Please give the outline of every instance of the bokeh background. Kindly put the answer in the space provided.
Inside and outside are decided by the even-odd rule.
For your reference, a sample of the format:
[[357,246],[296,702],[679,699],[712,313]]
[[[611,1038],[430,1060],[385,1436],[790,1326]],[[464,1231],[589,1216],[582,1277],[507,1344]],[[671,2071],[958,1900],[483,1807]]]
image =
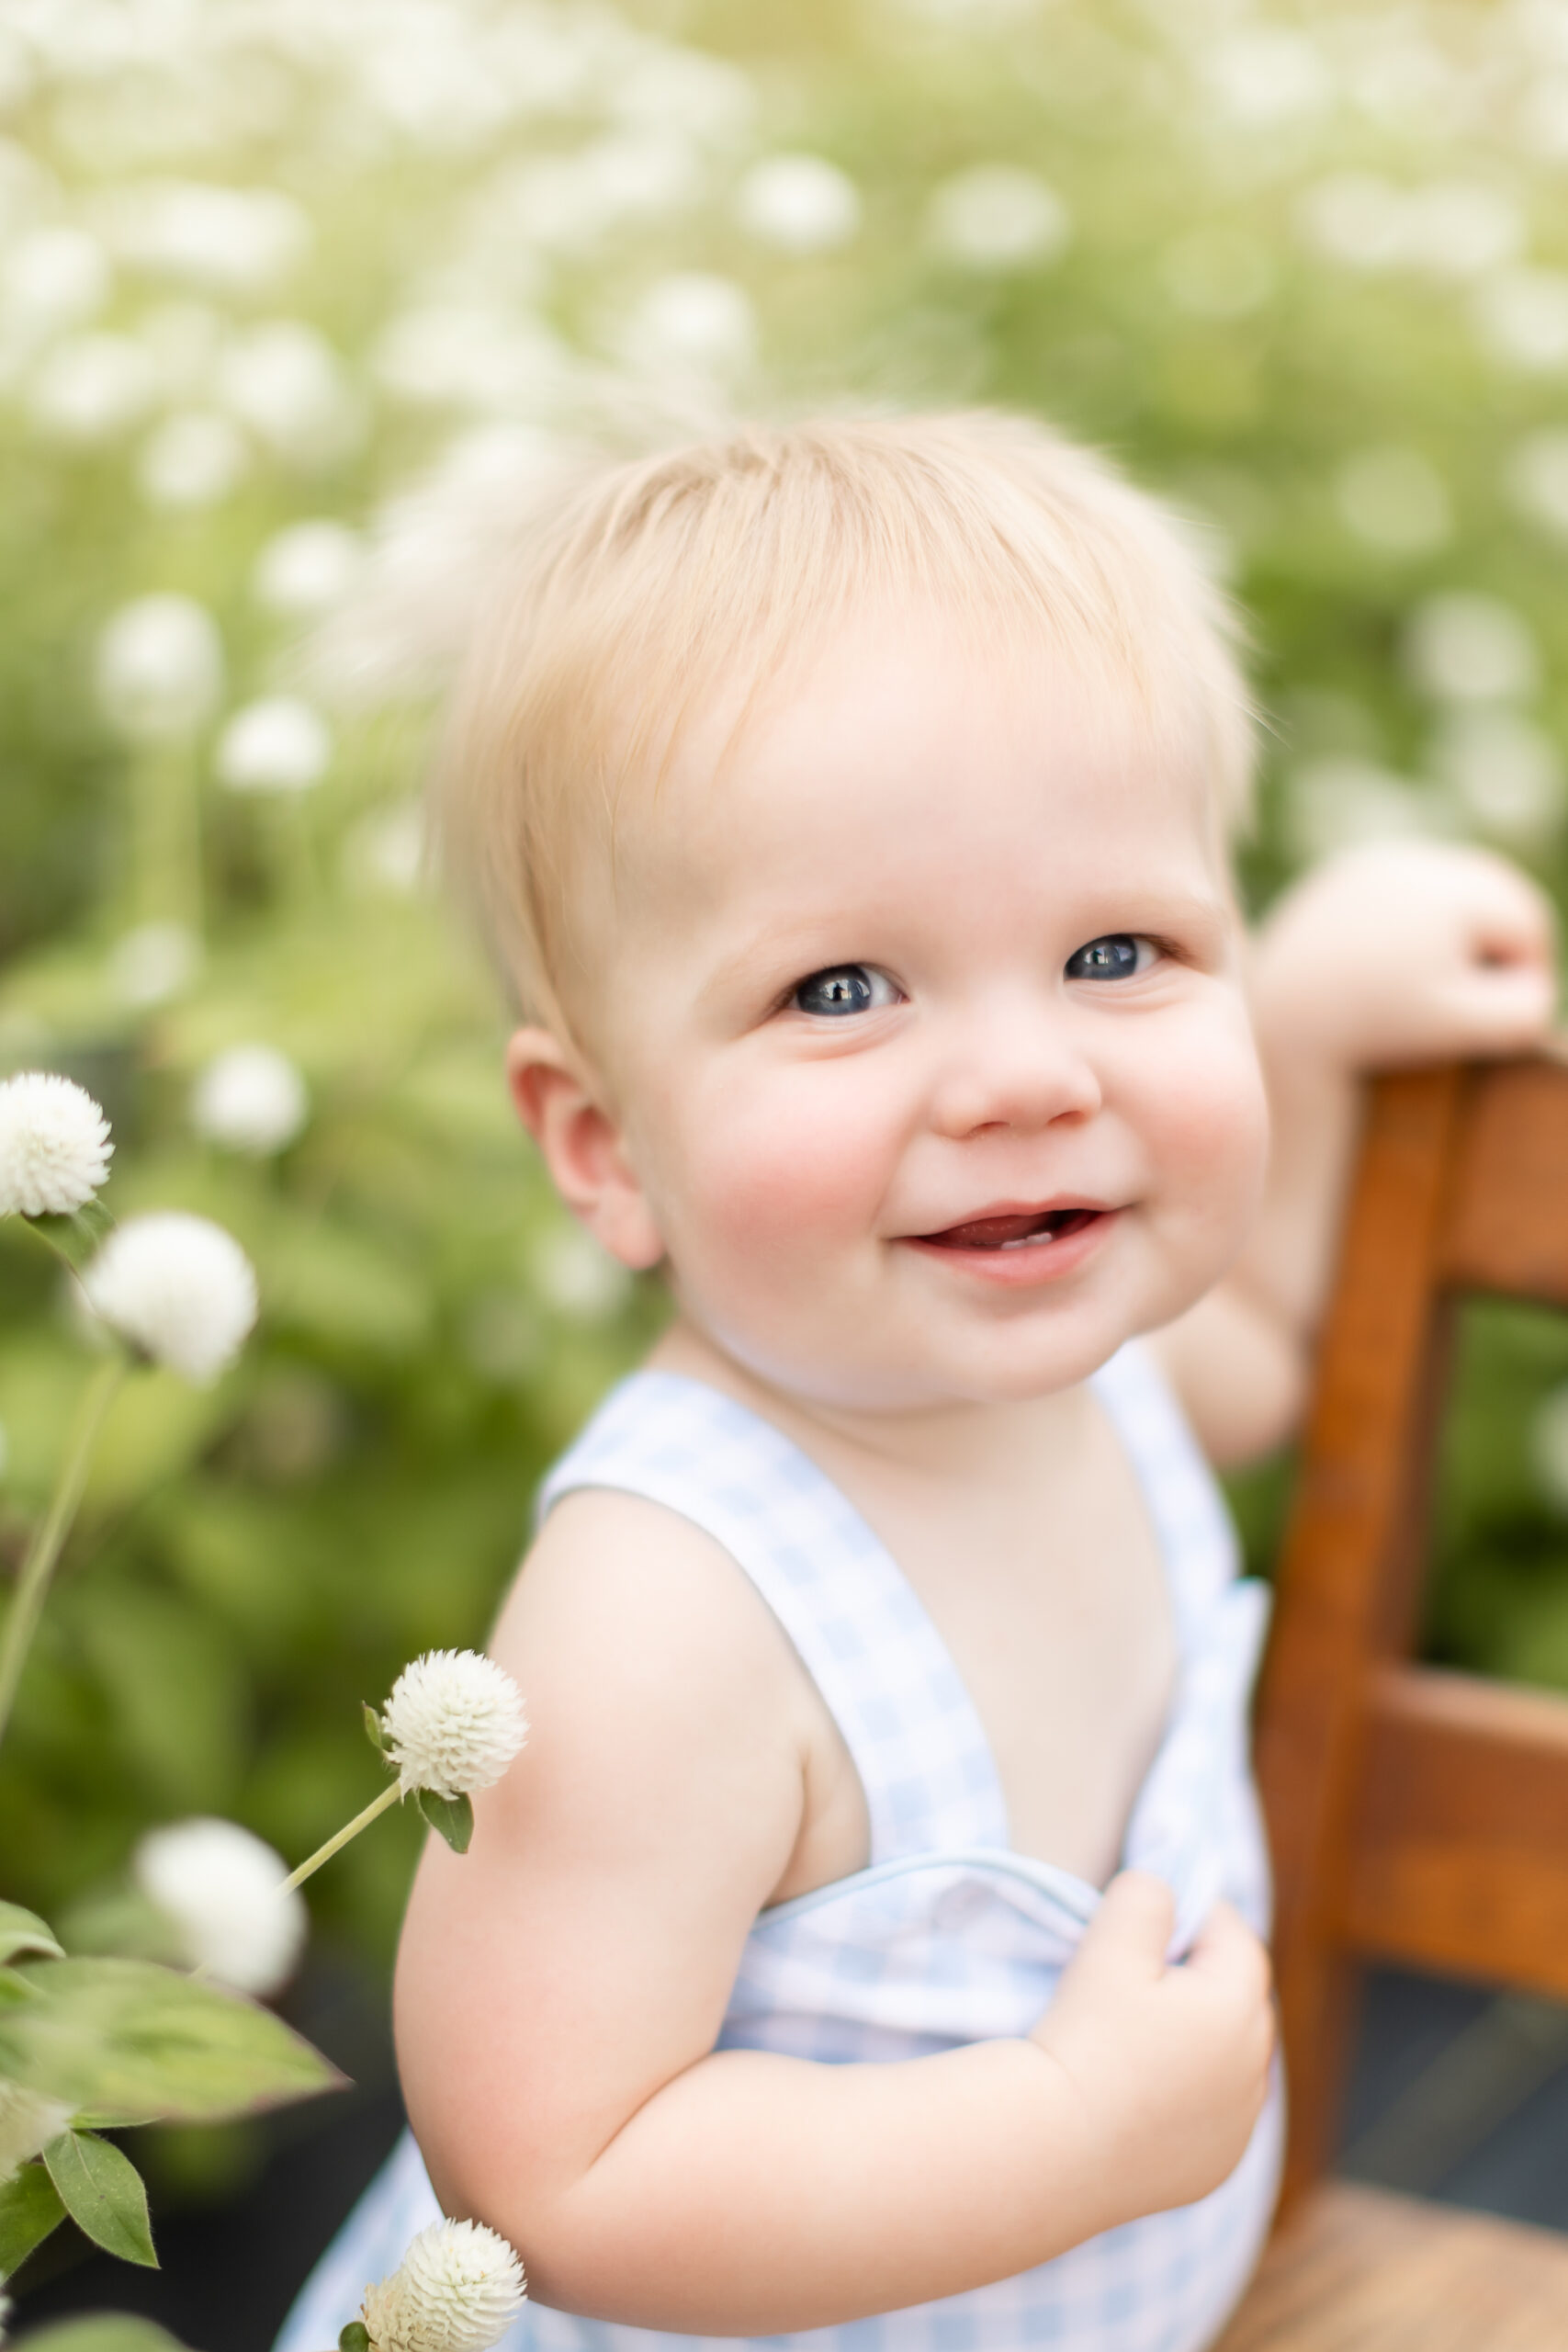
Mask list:
[[[1247,610],[1267,730],[1262,807],[1243,874],[1256,909],[1311,857],[1376,834],[1430,831],[1498,845],[1562,896],[1568,671],[1568,7],[1562,0],[0,0],[0,1070],[52,1068],[85,1081],[116,1123],[112,1208],[180,1204],[231,1227],[259,1266],[265,1323],[240,1367],[209,1393],[149,1375],[123,1396],[0,1764],[0,1847],[7,1892],[91,1936],[146,1825],[197,1811],[231,1814],[298,1859],[378,1787],[358,1711],[418,1649],[477,1640],[522,1544],[533,1482],[660,1312],[551,1204],[500,1083],[502,1009],[477,948],[423,884],[418,786],[440,687],[501,535],[561,445],[587,431],[626,447],[729,415],[834,404],[1006,403],[1044,413],[1170,496]],[[1550,1318],[1491,1306],[1464,1326],[1427,1641],[1437,1657],[1568,1688],[1568,1331]],[[87,1351],[43,1251],[0,1225],[0,1575],[47,1494]],[[295,2012],[383,2066],[385,1983],[417,1825],[389,1818],[311,1883],[317,1940]],[[243,2194],[270,2144],[253,2132],[160,2136],[162,2203]],[[261,2343],[341,2201],[330,2167],[228,2346]],[[1249,1548],[1268,1566],[1287,1483],[1280,1464],[1236,1483]]]

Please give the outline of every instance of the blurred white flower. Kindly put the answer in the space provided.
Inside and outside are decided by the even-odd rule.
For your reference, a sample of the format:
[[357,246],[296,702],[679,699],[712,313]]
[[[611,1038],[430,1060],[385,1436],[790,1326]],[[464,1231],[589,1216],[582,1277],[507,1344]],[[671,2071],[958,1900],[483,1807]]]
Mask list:
[[1179,307],[1193,316],[1222,319],[1245,316],[1259,308],[1273,289],[1276,272],[1267,245],[1248,230],[1228,223],[1219,223],[1190,232],[1168,247],[1162,260],[1162,275],[1169,294]]
[[1526,373],[1558,375],[1568,371],[1568,273],[1542,268],[1516,267],[1501,271],[1480,285],[1475,297],[1475,322],[1483,345],[1497,359]]
[[10,247],[0,266],[0,311],[8,324],[37,335],[55,333],[92,317],[107,300],[113,274],[102,244],[84,230],[52,224],[28,232]]
[[715,150],[730,150],[750,130],[757,97],[750,77],[739,66],[697,51],[633,38],[604,79],[603,96],[608,110],[622,123],[674,131]]
[[1071,220],[1062,199],[1035,174],[1019,166],[993,164],[976,166],[949,177],[933,190],[928,209],[928,230],[936,247],[950,258],[976,270],[999,272],[1052,263],[1065,251],[1071,238]]
[[225,725],[215,752],[215,774],[229,790],[246,794],[299,793],[313,787],[327,771],[332,756],[332,737],[325,720],[311,705],[293,696],[274,696],[245,706]]
[[309,1114],[309,1094],[298,1067],[276,1048],[259,1043],[232,1046],[217,1055],[200,1072],[192,1091],[189,1114],[196,1131],[220,1147],[254,1157],[267,1157],[285,1149],[302,1130]]
[[608,1320],[626,1303],[633,1282],[626,1269],[580,1225],[571,1224],[549,1227],[529,1252],[528,1270],[534,1287],[548,1305],[569,1318],[587,1323]]
[[154,305],[138,322],[138,338],[152,356],[164,396],[178,405],[196,403],[205,407],[228,322],[209,304],[193,300],[168,300]]
[[511,168],[495,184],[491,199],[494,216],[510,223],[513,234],[547,253],[585,254],[614,232],[634,223],[664,218],[694,206],[704,193],[708,175],[703,155],[690,139],[664,128],[614,133],[595,139],[573,153],[538,157]]
[[1524,436],[1511,454],[1505,471],[1505,487],[1513,503],[1520,514],[1558,540],[1568,541],[1568,429],[1548,428]]
[[84,1272],[81,1284],[93,1311],[133,1347],[197,1385],[207,1385],[230,1363],[254,1323],[257,1307],[255,1276],[243,1250],[227,1231],[207,1219],[183,1211],[143,1214],[118,1226]]
[[138,342],[120,334],[96,334],[76,337],[56,345],[41,365],[28,392],[28,410],[34,425],[54,439],[86,446],[108,441],[126,431],[147,412],[156,390],[157,373],[151,356]]
[[363,543],[354,530],[333,520],[307,520],[286,527],[263,546],[253,574],[253,590],[258,601],[274,612],[307,617],[325,611],[341,602],[360,577],[365,560]]
[[547,404],[562,382],[570,363],[564,344],[540,321],[490,306],[446,304],[404,311],[392,319],[378,341],[372,363],[378,380],[400,399],[415,402],[511,413]]
[[1479,594],[1454,592],[1432,596],[1416,607],[1408,623],[1404,646],[1404,663],[1415,684],[1436,699],[1447,702],[1474,703],[1524,698],[1533,693],[1538,683],[1539,662],[1534,638],[1526,618],[1503,601]]
[[292,1974],[306,1939],[309,1914],[298,1890],[287,1888],[288,1866],[268,1845],[243,1826],[217,1817],[195,1817],[149,1832],[139,1841],[132,1858],[132,1874],[141,1892],[176,1931],[186,1964],[204,1969],[239,1991],[260,1996],[275,1993]]
[[1293,854],[1303,862],[1312,862],[1342,850],[1385,839],[1418,836],[1442,830],[1442,812],[1411,781],[1368,760],[1348,756],[1332,756],[1306,763],[1287,778],[1285,808],[1287,828]]
[[1336,502],[1346,525],[1365,543],[1391,555],[1414,556],[1430,552],[1450,538],[1453,520],[1446,486],[1434,467],[1418,451],[1398,445],[1359,451],[1341,465],[1335,481]]
[[1568,1384],[1551,1390],[1537,1406],[1529,1431],[1529,1453],[1536,1476],[1542,1491],[1559,1512],[1568,1516]]
[[1404,201],[1399,241],[1402,259],[1409,266],[1435,277],[1459,279],[1477,277],[1513,260],[1525,243],[1525,223],[1517,205],[1509,197],[1485,184],[1440,179],[1413,191]]
[[123,1002],[135,1007],[151,1007],[164,1002],[180,992],[196,975],[201,961],[200,943],[191,931],[173,922],[155,922],[136,927],[118,940],[109,956],[108,981],[115,995]]
[[308,467],[333,462],[354,448],[363,434],[363,409],[347,387],[337,354],[318,330],[296,319],[264,322],[237,334],[221,355],[217,370],[218,390],[229,409],[285,461]]
[[374,2352],[487,2352],[519,2315],[526,2300],[523,2267],[509,2244],[480,2223],[441,2220],[416,2235],[393,2277],[366,2289],[361,2312]]
[[806,153],[784,153],[762,158],[742,176],[736,196],[737,215],[742,228],[757,241],[797,255],[835,248],[852,239],[861,225],[863,208],[859,189],[847,174],[821,157]]
[[208,609],[187,597],[170,593],[141,597],[122,607],[108,622],[98,641],[96,682],[99,702],[107,716],[130,740],[146,742],[175,741],[194,733],[211,714],[220,698],[223,678],[222,647],[218,630]]
[[632,365],[656,373],[669,371],[722,375],[742,368],[751,357],[755,340],[755,319],[750,298],[737,283],[716,275],[695,271],[672,274],[650,285],[626,319],[619,337],[622,353]]
[[1333,98],[1333,81],[1326,57],[1309,34],[1279,27],[1259,26],[1230,32],[1213,43],[1201,57],[1201,76],[1213,102],[1229,124],[1248,130],[1273,130],[1322,114]]
[[1433,773],[1450,787],[1466,816],[1489,835],[1517,849],[1540,846],[1558,831],[1565,811],[1563,763],[1556,743],[1539,727],[1509,708],[1462,707],[1448,710],[1427,754]]
[[71,1214],[91,1200],[107,1178],[113,1150],[108,1125],[98,1104],[78,1084],[55,1073],[25,1072],[0,1083],[0,1216],[19,1214],[28,1216]]
[[114,190],[100,206],[99,223],[113,252],[134,268],[220,294],[261,295],[273,289],[309,250],[313,233],[309,217],[295,200],[275,188],[243,189],[186,181],[163,181]]
[[1376,175],[1361,172],[1336,174],[1312,186],[1302,197],[1295,218],[1303,241],[1311,248],[1348,266],[1370,272],[1393,267],[1403,259],[1406,200],[1404,192]]
[[250,469],[250,450],[243,435],[229,417],[213,411],[187,410],[170,416],[160,424],[141,451],[137,471],[138,487],[149,504],[173,510],[197,509],[219,503],[237,487]]
[[1560,164],[1568,156],[1568,74],[1558,71],[1535,78],[1522,94],[1519,122],[1525,143],[1533,153],[1550,163]]
[[497,1782],[525,1742],[527,1725],[522,1698],[514,1681],[495,1661],[479,1652],[442,1650],[424,1654],[404,1668],[395,1682],[380,1716],[387,1753],[399,1769],[400,1785],[404,1793],[423,1789],[447,1800],[481,1790]]
[[423,811],[417,802],[373,812],[352,830],[344,842],[343,876],[351,888],[399,896],[412,895],[418,888],[424,875],[427,840]]
[[70,2105],[50,2098],[0,2075],[0,2184],[6,2180],[25,2163],[37,2154],[67,2126],[73,2109]]

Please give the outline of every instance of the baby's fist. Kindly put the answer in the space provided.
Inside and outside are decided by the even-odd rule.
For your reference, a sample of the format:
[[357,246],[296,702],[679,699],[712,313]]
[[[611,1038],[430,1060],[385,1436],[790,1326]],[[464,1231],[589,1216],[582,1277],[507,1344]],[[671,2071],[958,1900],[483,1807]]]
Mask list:
[[1303,1051],[1347,1071],[1450,1058],[1497,1056],[1527,1050],[1541,1041],[1551,1025],[1556,999],[1555,921],[1551,903],[1536,885],[1503,858],[1479,848],[1437,842],[1405,841],[1368,845],[1326,861],[1283,896],[1258,932],[1252,993],[1260,1035],[1275,1051]]

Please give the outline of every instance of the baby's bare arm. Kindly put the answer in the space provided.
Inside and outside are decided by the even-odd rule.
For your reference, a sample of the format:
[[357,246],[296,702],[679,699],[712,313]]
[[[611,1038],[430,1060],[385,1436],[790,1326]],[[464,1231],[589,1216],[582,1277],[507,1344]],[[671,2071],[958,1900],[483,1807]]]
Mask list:
[[1282,896],[1254,942],[1251,998],[1271,1111],[1272,1142],[1266,1197],[1250,1239],[1229,1276],[1156,1341],[1211,1458],[1232,1463],[1264,1452],[1291,1434],[1304,1398],[1310,1352],[1331,1275],[1338,1222],[1357,1136],[1359,1077],[1382,1068],[1522,1051],[1541,1041],[1552,1018],[1556,991],[1554,924],[1551,906],[1535,884],[1500,858],[1479,850],[1428,841],[1382,844],[1331,859]]
[[421,1868],[399,1960],[399,2054],[411,2115],[444,2204],[490,2222],[520,2247],[540,2301],[653,2328],[721,2335],[794,2331],[945,2295],[1023,2269],[1111,2223],[1213,2188],[1237,2161],[1261,2100],[1270,2036],[1266,1961],[1245,1928],[1220,1914],[1192,1966],[1163,1967],[1169,1900],[1151,1881],[1122,1881],[1036,2034],[904,2064],[827,2066],[756,2052],[712,2051],[750,1920],[782,1879],[801,1832],[812,1690],[780,1629],[730,1562],[685,1523],[630,1497],[577,1497],[554,1514],[491,1645],[528,1693],[531,1743],[501,1787],[479,1800],[473,1850],[459,1861],[434,1839]]

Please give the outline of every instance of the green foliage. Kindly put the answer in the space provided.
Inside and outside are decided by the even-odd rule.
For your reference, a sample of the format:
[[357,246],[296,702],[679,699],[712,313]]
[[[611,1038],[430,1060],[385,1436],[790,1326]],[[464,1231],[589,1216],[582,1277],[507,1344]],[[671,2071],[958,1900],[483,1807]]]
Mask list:
[[63,1951],[47,1924],[36,1915],[15,1904],[0,1901],[0,1964],[20,1956],[32,1955],[63,1958]]
[[42,2163],[66,2212],[93,2242],[118,2257],[139,2266],[156,2267],[145,2188],[136,2168],[117,2146],[91,2132],[73,2129],[58,2135],[42,2152]]
[[106,2313],[67,2321],[28,2333],[17,2342],[17,2352],[187,2352],[177,2340],[153,2323],[130,2315]]
[[0,2285],[9,2278],[26,2257],[45,2240],[65,2217],[65,2207],[47,2170],[41,2164],[27,2163],[0,2184]]
[[147,1962],[112,1958],[30,1961],[6,1973],[24,1997],[0,2003],[0,2075],[77,2109],[109,2112],[123,2119],[161,2117],[186,2121],[213,2120],[311,2096],[334,2086],[341,2079],[331,2065],[269,2011],[206,1983]]
[[471,1841],[474,1824],[471,1799],[464,1793],[453,1799],[443,1798],[434,1792],[421,1789],[414,1792],[415,1805],[427,1825],[440,1835],[456,1853],[466,1853]]

